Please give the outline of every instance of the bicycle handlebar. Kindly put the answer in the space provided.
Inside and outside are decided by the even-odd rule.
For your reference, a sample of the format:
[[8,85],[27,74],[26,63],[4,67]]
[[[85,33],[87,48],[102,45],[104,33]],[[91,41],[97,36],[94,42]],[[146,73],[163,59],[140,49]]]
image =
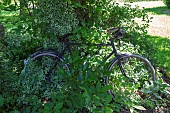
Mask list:
[[109,28],[106,30],[109,34],[113,32],[119,31],[120,28],[110,27],[112,28]]
[[[116,27],[113,27],[109,28],[105,30],[102,31],[105,32],[109,34],[110,40],[114,39],[118,39],[122,38],[125,33],[125,32],[122,28],[124,27],[120,27],[114,28]],[[59,39],[59,41],[66,43],[70,43],[69,38],[68,37],[73,35],[73,33],[67,33],[69,34],[64,34],[66,35],[61,36],[57,39]]]
[[[110,38],[115,38],[119,39],[122,38],[125,33],[125,31],[121,28],[123,27],[114,28],[116,27],[113,27],[109,28],[106,30],[110,37]],[[112,37],[112,33],[114,33],[113,36],[114,37]]]

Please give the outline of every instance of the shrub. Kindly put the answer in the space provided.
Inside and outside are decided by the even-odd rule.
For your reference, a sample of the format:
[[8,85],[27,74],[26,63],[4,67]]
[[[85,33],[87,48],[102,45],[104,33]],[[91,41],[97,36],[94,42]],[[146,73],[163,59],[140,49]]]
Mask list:
[[[17,22],[16,28],[6,34],[6,36],[1,47],[2,52],[0,54],[2,54],[1,66],[1,86],[2,84],[1,90],[2,96],[5,100],[3,108],[7,112],[18,108],[22,112],[56,112],[60,111],[65,112],[73,112],[81,111],[85,108],[90,111],[109,112],[115,111],[119,112],[124,101],[126,101],[126,106],[131,107],[133,102],[129,99],[125,97],[119,101],[119,93],[117,96],[118,102],[122,101],[121,104],[115,103],[110,104],[111,100],[111,97],[107,95],[106,89],[107,90],[112,87],[108,86],[104,87],[101,82],[100,75],[108,75],[102,70],[96,70],[92,64],[97,64],[101,61],[91,58],[92,62],[82,58],[78,59],[74,59],[74,67],[72,67],[71,77],[67,77],[68,85],[68,91],[62,90],[57,95],[55,90],[51,89],[48,84],[44,86],[40,83],[44,75],[40,74],[40,70],[35,70],[38,75],[36,79],[30,78],[36,75],[31,75],[20,71],[24,68],[23,61],[36,48],[40,47],[49,48],[62,48],[58,41],[58,36],[74,31],[75,35],[71,39],[87,43],[90,42],[105,42],[108,37],[102,34],[102,31],[111,26],[116,27],[121,24],[121,20],[123,20],[127,31],[127,37],[130,37],[136,45],[141,43],[142,47],[148,48],[144,39],[149,20],[148,16],[145,11],[138,9],[131,8],[126,3],[123,7],[109,0],[101,0],[97,1],[85,0],[38,0],[36,5],[37,7],[33,14],[33,18],[25,16],[19,17],[23,20]],[[106,55],[108,50],[105,48],[104,52],[92,47],[84,51],[92,52],[96,51]],[[45,97],[51,98],[53,101],[48,103],[43,106],[42,98]],[[135,22],[135,18],[142,18],[143,24],[139,25]],[[132,49],[131,47],[125,46],[124,48],[132,52],[137,49],[135,45]],[[33,69],[32,64],[30,69]],[[31,87],[35,89],[30,90]],[[77,58],[77,56],[72,58]]]
[[37,7],[37,8],[38,9],[34,10],[36,14],[34,15],[37,20],[37,23],[39,27],[40,25],[43,34],[50,35],[51,37],[54,36],[61,36],[68,33],[72,32],[74,28],[78,25],[78,20],[77,22],[76,16],[74,12],[74,10],[70,3],[65,0],[38,0]]
[[[105,111],[110,112],[119,112],[121,109],[121,105],[125,105],[129,104],[129,107],[132,107],[133,103],[129,97],[121,96],[122,99],[118,99],[120,96],[121,91],[115,91],[116,95],[116,103],[111,103],[112,97],[108,95],[107,90],[112,88],[112,86],[104,86],[102,76],[107,76],[108,74],[107,69],[103,70],[108,66],[99,68],[98,67],[101,58],[102,59],[105,55],[102,54],[107,54],[106,48],[100,49],[100,55],[96,58],[95,56],[91,55],[84,57],[79,56],[78,53],[74,52],[73,59],[65,58],[68,60],[73,60],[75,64],[69,66],[70,71],[62,73],[62,77],[64,77],[65,84],[61,88],[57,87],[58,82],[50,83],[44,80],[45,76],[43,72],[33,64],[29,63],[26,65],[21,73],[19,80],[17,81],[19,85],[18,89],[22,91],[19,95],[18,101],[19,105],[23,105],[27,106],[21,109],[25,111],[28,106],[30,110],[34,110],[34,106],[40,106],[39,110],[51,112],[79,112],[87,111],[92,112],[100,111],[105,112]],[[121,42],[125,45],[119,51],[129,51],[137,53],[137,48],[130,44],[125,43]],[[41,106],[43,100],[51,100],[45,104],[43,109]],[[35,73],[30,74],[25,72],[29,71],[28,69],[34,70]],[[122,86],[116,85],[118,86],[114,86],[115,89],[118,89]],[[128,48],[129,45],[131,45],[131,49]],[[61,67],[58,71],[62,71]],[[116,81],[119,82],[121,81]]]
[[170,0],[163,0],[164,4],[169,8],[170,8]]

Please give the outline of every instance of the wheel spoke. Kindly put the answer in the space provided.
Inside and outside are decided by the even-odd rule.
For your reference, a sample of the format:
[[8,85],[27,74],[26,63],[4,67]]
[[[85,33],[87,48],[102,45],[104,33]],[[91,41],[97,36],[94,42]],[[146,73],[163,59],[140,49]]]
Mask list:
[[[152,86],[153,80],[154,82],[153,78],[156,78],[154,73],[154,69],[152,65],[151,65],[149,61],[142,57],[137,55],[125,55],[127,56],[122,56],[119,61],[118,60],[113,63],[112,64],[110,68],[111,76],[106,78],[106,84],[112,84],[113,86],[113,91],[111,90],[110,89],[110,94],[115,93],[117,92],[113,92],[116,91],[115,88],[120,88],[122,93],[126,95],[127,96],[132,97],[136,96],[136,98],[140,99],[144,97],[145,97],[143,92],[141,91],[146,88],[148,88],[151,84]],[[121,64],[121,65],[126,76],[123,75],[119,65]],[[119,64],[118,61],[119,62],[122,62]]]
[[[26,88],[22,90],[28,90],[29,87],[31,93],[37,92],[41,92],[41,97],[50,97],[51,92],[56,93],[60,91],[63,89],[63,87],[66,87],[65,80],[64,72],[69,69],[67,63],[66,65],[63,59],[55,54],[54,54],[47,52],[41,52],[41,53],[31,57],[27,62],[24,70],[21,75],[22,83],[22,85]],[[64,88],[65,89],[67,88]]]

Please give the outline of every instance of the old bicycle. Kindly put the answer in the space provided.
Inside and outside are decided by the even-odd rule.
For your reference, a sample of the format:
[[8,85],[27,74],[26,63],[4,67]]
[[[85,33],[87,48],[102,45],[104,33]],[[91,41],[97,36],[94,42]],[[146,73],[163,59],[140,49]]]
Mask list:
[[[122,85],[125,87],[122,89],[122,93],[127,87],[127,82],[131,82],[130,86],[128,86],[128,88],[132,88],[132,93],[136,94],[144,88],[148,87],[147,86],[152,84],[156,79],[156,74],[154,68],[150,62],[145,58],[139,55],[130,53],[118,53],[118,52],[115,45],[115,40],[119,39],[123,37],[124,32],[121,27],[115,28],[114,27],[106,30],[110,38],[109,39],[109,43],[105,43],[95,44],[89,43],[85,45],[90,46],[102,46],[111,47],[112,49],[111,53],[106,56],[104,62],[106,62],[109,58],[113,59],[109,62],[109,66],[108,71],[110,72],[110,76],[103,76],[104,80],[104,84],[107,85],[111,84],[114,88],[114,85]],[[61,74],[62,73],[58,73],[60,69],[69,70],[69,60],[67,63],[65,62],[66,58],[64,58],[64,55],[65,51],[69,51],[71,54],[71,50],[70,47],[73,46],[81,46],[81,43],[73,43],[68,41],[65,45],[66,45],[63,51],[62,52],[46,50],[40,50],[32,54],[26,62],[26,65],[31,63],[35,65],[38,68],[42,69],[42,71],[37,73],[37,74],[41,74],[40,73],[44,75],[43,79],[51,83],[53,82],[57,82],[57,86],[56,87],[58,88],[63,86],[65,81]],[[116,84],[116,80],[120,77],[124,77],[122,78],[122,84]],[[112,90],[107,91],[114,97],[114,91]],[[30,75],[35,72],[34,71],[29,70]],[[133,90],[135,86],[137,90]],[[25,68],[25,71],[27,71],[27,68]]]

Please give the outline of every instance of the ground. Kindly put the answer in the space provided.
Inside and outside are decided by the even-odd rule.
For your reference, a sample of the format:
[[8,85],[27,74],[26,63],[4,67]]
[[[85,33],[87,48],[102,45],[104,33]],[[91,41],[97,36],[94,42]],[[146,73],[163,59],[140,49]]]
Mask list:
[[[149,12],[149,16],[152,17],[153,17],[152,22],[151,21],[150,26],[148,30],[148,34],[155,36],[160,36],[170,38],[170,16],[166,15],[154,15],[150,13]],[[137,5],[141,8],[149,8],[158,7],[162,7],[166,5],[161,1],[143,1],[141,2],[128,3],[133,7],[135,7]],[[170,15],[170,11],[166,11],[163,13],[168,14]]]
[[162,15],[151,15],[149,16],[153,17],[152,22],[151,21],[150,26],[148,30],[148,34],[155,36],[160,36],[170,38],[170,16]]

